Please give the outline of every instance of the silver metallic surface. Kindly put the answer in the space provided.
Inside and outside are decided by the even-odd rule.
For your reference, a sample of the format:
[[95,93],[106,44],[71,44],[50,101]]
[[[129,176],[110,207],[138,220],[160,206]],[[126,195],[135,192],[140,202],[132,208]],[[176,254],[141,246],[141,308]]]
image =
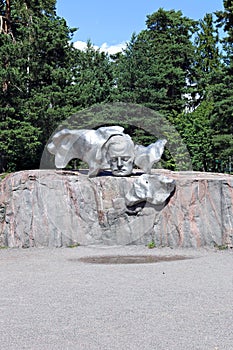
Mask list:
[[162,155],[166,141],[167,140],[159,140],[147,147],[136,145],[135,146],[130,136],[124,133],[124,128],[119,126],[110,126],[108,127],[101,127],[96,130],[88,130],[84,129],[80,130],[74,130],[64,129],[56,133],[47,147],[50,153],[55,155],[55,164],[56,168],[65,168],[69,161],[76,158],[81,160],[87,163],[89,167],[89,177],[97,176],[101,170],[111,169],[113,175],[118,176],[126,176],[132,174],[134,164],[146,173],[150,173],[154,163],[159,161]]

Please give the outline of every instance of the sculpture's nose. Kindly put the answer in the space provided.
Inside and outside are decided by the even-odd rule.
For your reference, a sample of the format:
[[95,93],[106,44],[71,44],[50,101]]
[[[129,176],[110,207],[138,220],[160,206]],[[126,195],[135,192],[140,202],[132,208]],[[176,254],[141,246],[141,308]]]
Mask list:
[[122,163],[121,157],[117,157],[117,166],[118,168],[122,168],[123,164]]

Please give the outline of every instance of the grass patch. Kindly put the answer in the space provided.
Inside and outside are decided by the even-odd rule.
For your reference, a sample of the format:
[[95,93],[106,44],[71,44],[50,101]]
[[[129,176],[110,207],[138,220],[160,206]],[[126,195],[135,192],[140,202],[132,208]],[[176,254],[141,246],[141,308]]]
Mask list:
[[227,250],[228,249],[228,245],[221,245],[215,244],[214,247],[219,250]]
[[150,249],[152,249],[156,248],[156,245],[154,240],[152,240],[152,241],[148,243],[147,247]]
[[0,176],[0,180],[2,180],[10,173],[5,172],[7,173],[1,173]]
[[80,244],[78,243],[73,243],[75,244],[68,245],[67,248],[75,248],[80,246]]

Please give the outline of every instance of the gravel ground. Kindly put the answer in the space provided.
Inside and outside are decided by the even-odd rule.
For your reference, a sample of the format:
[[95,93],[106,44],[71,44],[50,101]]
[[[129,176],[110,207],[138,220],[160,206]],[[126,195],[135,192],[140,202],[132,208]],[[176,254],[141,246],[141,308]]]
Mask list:
[[[233,250],[221,251],[206,249],[199,250],[160,248],[151,249],[141,246],[130,246],[126,247],[86,247],[51,249],[0,249],[0,349],[7,350],[25,349],[40,350],[54,349],[101,350],[155,350],[202,350],[233,349]],[[106,256],[133,256],[143,255],[164,258],[169,261],[129,264],[120,264],[117,258],[114,264],[107,264]],[[78,260],[87,257],[95,257],[94,264]],[[177,255],[192,259],[177,260]],[[100,255],[104,264],[97,263]]]

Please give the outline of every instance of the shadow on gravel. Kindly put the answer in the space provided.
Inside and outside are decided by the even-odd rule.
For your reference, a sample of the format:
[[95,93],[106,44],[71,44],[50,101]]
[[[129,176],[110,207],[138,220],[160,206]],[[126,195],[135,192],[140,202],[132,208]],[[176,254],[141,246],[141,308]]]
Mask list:
[[127,256],[129,255],[125,256],[94,256],[84,257],[77,259],[69,259],[69,261],[78,262],[80,262],[92,264],[138,264],[155,263],[167,261],[176,261],[181,260],[192,259],[191,257],[181,256],[178,255],[174,256],[162,256],[140,255],[139,256],[135,255]]

